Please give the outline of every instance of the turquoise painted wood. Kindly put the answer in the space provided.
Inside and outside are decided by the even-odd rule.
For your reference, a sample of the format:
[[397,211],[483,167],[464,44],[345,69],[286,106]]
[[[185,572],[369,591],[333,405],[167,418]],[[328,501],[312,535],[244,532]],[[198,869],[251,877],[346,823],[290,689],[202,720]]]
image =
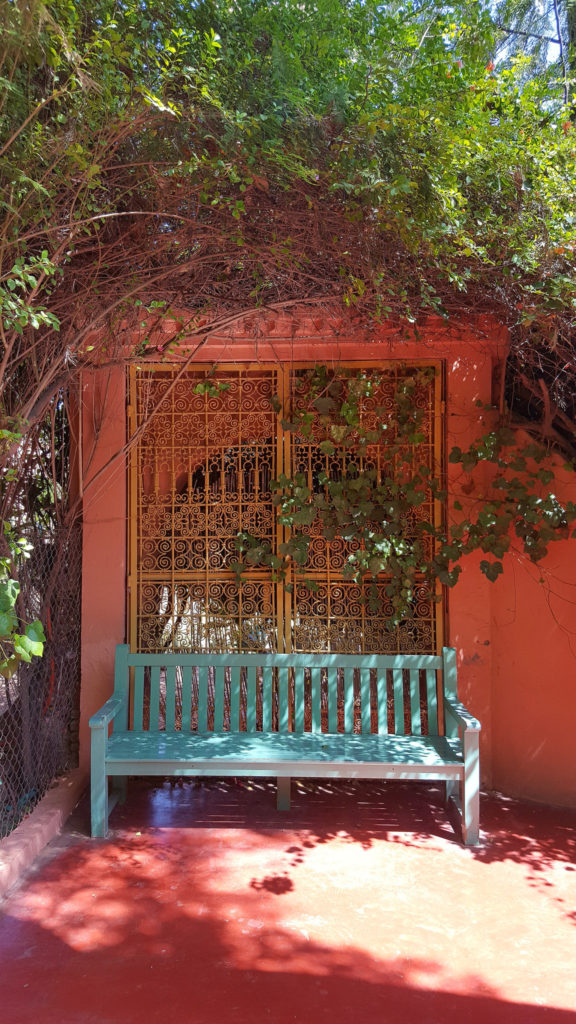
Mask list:
[[469,846],[478,843],[479,723],[457,700],[456,651],[445,647],[442,656],[413,655],[265,654],[223,655],[179,654],[155,655],[132,653],[125,644],[117,648],[113,697],[89,720],[92,733],[92,835],[106,836],[112,801],[108,794],[108,779],[112,780],[114,792],[123,796],[127,775],[189,775],[272,776],[278,779],[278,808],[289,810],[291,776],[442,780],[459,809],[464,842]]

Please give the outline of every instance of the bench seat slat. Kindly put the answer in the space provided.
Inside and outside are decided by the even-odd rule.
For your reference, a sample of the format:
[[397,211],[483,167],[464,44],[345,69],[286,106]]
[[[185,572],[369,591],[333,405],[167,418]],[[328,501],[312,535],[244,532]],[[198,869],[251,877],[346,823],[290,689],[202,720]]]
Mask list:
[[246,762],[268,764],[291,762],[351,764],[361,763],[388,764],[410,764],[422,767],[462,764],[461,746],[458,740],[449,740],[443,737],[342,734],[253,733],[185,734],[159,732],[139,734],[119,732],[110,737],[106,761],[111,766],[116,762],[179,761],[184,762],[211,762],[217,775],[218,763],[229,762],[245,770]]

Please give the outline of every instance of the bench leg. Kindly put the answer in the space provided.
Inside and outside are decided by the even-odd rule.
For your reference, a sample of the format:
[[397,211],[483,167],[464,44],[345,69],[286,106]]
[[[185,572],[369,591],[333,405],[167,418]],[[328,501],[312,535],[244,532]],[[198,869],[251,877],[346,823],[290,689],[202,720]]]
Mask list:
[[462,804],[461,808],[463,841],[466,846],[473,846],[479,843],[479,792],[480,784],[479,761],[479,735],[477,731],[466,730],[464,736],[464,777],[462,785]]
[[91,833],[93,838],[105,838],[108,830],[108,780],[105,769],[105,756],[106,736],[103,728],[97,728],[92,730],[91,747]]
[[451,799],[457,799],[459,784],[458,780],[452,779],[445,781],[445,803],[448,804]]
[[112,788],[116,796],[117,802],[120,804],[125,804],[127,797],[128,776],[114,776],[112,779]]
[[290,809],[291,777],[277,777],[277,809],[279,810],[286,811]]

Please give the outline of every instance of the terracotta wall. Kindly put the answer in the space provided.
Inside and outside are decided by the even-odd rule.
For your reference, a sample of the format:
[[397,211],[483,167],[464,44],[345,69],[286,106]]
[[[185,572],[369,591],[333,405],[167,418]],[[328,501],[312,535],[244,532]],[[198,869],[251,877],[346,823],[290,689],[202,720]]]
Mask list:
[[[576,744],[573,727],[576,717],[576,541],[572,540],[551,543],[548,558],[535,566],[521,559],[507,556],[504,575],[491,587],[493,780],[494,787],[506,793],[576,808]],[[574,482],[561,467],[556,469],[558,497],[575,501]]]
[[[576,544],[556,545],[547,565],[561,599],[550,594],[524,566],[516,564],[494,585],[478,573],[477,560],[468,559],[458,585],[449,593],[449,643],[458,649],[460,696],[482,722],[482,760],[484,785],[546,801],[574,805],[575,745],[563,736],[563,722],[576,719],[576,669],[573,634],[567,632],[571,613],[576,577]],[[374,359],[443,359],[447,370],[446,417],[446,447],[465,447],[478,435],[479,401],[490,402],[493,369],[505,350],[506,338],[502,330],[482,322],[449,329],[437,319],[420,326],[418,337],[392,327],[361,335],[324,318],[268,319],[241,323],[233,335],[211,339],[198,353],[198,361],[327,361]],[[93,373],[84,380],[84,471],[85,485],[81,758],[85,764],[89,759],[87,717],[102,704],[112,690],[114,647],[126,636],[126,458],[117,456],[125,442],[125,382],[122,370]],[[458,466],[448,466],[449,486],[457,488]]]
[[83,552],[82,617],[82,668],[80,714],[80,765],[85,768],[90,761],[88,719],[111,694],[115,646],[125,640],[126,570],[126,461],[122,454],[126,432],[125,404],[125,374],[120,368],[85,375],[81,389],[83,413]]

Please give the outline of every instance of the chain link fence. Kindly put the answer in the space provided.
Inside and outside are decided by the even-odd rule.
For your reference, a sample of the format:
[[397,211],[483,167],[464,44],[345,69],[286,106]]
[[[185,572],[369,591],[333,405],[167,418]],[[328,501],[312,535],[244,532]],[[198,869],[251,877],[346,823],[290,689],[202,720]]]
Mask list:
[[47,638],[42,658],[20,666],[9,681],[0,676],[0,838],[7,836],[40,800],[55,778],[77,765],[80,669],[81,593],[81,524],[69,528],[56,527],[29,538],[34,547],[31,557],[22,567],[20,575],[22,614],[29,621],[41,617]]

